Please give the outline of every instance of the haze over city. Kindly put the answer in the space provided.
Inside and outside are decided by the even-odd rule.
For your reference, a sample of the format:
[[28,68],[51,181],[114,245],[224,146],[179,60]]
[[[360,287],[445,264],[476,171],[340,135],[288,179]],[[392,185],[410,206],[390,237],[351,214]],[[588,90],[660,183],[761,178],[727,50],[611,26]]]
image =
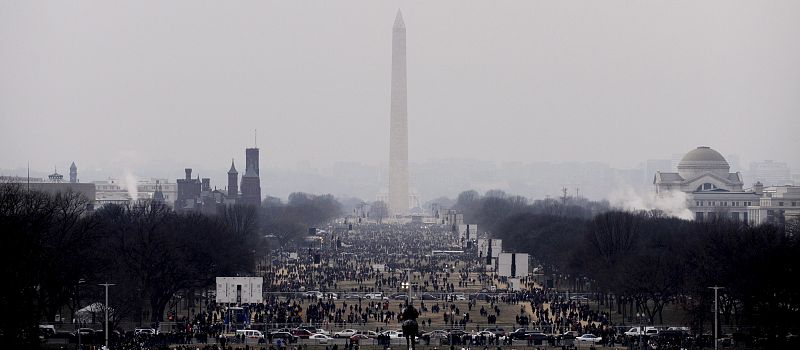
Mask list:
[[[800,169],[800,117],[800,52],[797,2],[680,1],[635,3],[619,1],[596,3],[510,1],[498,6],[494,3],[369,1],[339,3],[297,2],[240,2],[224,5],[191,1],[106,3],[25,1],[0,3],[0,148],[0,167],[4,175],[20,175],[28,163],[36,174],[49,173],[55,164],[64,170],[74,160],[87,181],[123,176],[181,178],[184,167],[191,167],[222,185],[231,157],[243,162],[241,148],[254,146],[254,129],[262,152],[262,184],[266,194],[284,197],[293,190],[368,197],[385,188],[388,140],[392,20],[399,7],[403,11],[407,32],[409,159],[412,185],[427,199],[465,189],[437,189],[424,169],[448,167],[454,161],[488,171],[505,163],[596,162],[620,169],[634,169],[648,159],[669,159],[703,144],[739,157],[742,170],[751,161],[774,159]],[[334,170],[349,166],[366,167],[369,191],[350,191]],[[535,176],[531,171],[500,172],[477,187],[503,187],[508,177]],[[547,186],[524,195],[557,193],[561,186]]]
[[41,350],[420,350],[459,349],[535,350],[800,349],[800,174],[800,1],[561,1],[391,1],[0,0],[0,275],[8,281],[0,290],[0,349]]

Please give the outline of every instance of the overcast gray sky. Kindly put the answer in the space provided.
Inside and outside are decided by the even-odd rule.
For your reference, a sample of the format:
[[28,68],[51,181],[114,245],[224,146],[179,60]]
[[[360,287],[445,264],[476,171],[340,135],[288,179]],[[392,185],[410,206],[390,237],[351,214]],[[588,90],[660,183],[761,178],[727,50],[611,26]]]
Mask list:
[[723,154],[739,154],[743,161],[774,159],[800,164],[800,1],[290,1],[0,1],[0,7],[0,168],[25,167],[45,169],[74,160],[85,167],[138,169],[164,165],[179,177],[184,166],[222,169],[214,177],[222,181],[232,156],[243,169],[244,148],[253,144],[253,130],[257,127],[263,173],[271,167],[294,167],[296,163],[329,164],[336,161],[387,162],[388,142],[391,30],[396,10],[401,7],[407,27],[410,162],[453,157],[505,161],[600,161],[628,167],[648,158],[666,158],[708,144]]

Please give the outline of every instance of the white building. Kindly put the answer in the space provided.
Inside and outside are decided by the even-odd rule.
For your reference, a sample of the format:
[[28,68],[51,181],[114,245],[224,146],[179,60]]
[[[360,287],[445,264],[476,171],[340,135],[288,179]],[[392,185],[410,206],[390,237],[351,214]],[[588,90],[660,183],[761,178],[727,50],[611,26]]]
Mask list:
[[794,186],[765,187],[757,181],[751,189],[745,189],[742,177],[739,172],[731,173],[729,164],[720,153],[708,147],[699,147],[684,155],[677,166],[677,172],[656,172],[653,181],[657,196],[666,196],[675,190],[687,194],[687,207],[694,214],[695,220],[702,221],[723,218],[755,224],[769,223],[782,224],[787,219],[799,216],[797,206],[800,202],[800,187]]
[[785,224],[786,220],[800,220],[800,186],[774,186],[763,188],[756,186],[756,191],[761,191],[761,196],[757,206],[749,207],[751,222],[758,223],[768,223],[777,225],[781,225]]
[[177,184],[166,179],[156,178],[137,180],[135,193],[132,187],[129,187],[125,180],[114,178],[107,178],[109,179],[93,182],[96,187],[96,199],[98,207],[108,204],[118,204],[123,205],[131,203],[136,195],[136,200],[153,200],[155,194],[159,189],[163,195],[163,202],[171,207],[177,197]]

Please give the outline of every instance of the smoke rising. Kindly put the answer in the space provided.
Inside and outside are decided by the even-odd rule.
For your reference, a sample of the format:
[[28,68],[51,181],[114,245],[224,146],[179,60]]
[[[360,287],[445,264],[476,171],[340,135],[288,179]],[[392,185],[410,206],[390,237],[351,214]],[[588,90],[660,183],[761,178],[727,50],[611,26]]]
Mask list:
[[125,182],[128,193],[130,197],[134,202],[138,201],[138,189],[137,185],[138,183],[137,178],[129,171],[125,171]]
[[613,192],[609,196],[609,201],[611,205],[628,211],[651,210],[658,210],[667,215],[683,219],[690,220],[693,218],[692,212],[687,208],[687,197],[685,193],[680,191],[671,191],[659,196],[651,192],[644,194],[638,192],[631,187],[626,187]]

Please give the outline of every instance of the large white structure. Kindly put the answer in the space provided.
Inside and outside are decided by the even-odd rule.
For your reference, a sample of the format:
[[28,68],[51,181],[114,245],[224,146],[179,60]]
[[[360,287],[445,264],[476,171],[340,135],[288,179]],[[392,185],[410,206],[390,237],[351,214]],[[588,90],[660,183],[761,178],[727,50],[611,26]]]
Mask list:
[[263,277],[216,277],[216,303],[240,304],[259,303],[263,303],[263,294],[262,290],[263,282]]
[[522,253],[501,253],[498,257],[498,266],[497,271],[499,276],[504,277],[524,277],[528,275],[528,265],[529,255]]
[[391,103],[390,118],[389,194],[389,210],[392,215],[407,215],[409,208],[408,151],[407,102],[406,59],[406,40],[405,27],[401,12],[398,10],[393,28],[392,47]]
[[744,189],[742,176],[739,172],[731,173],[729,164],[720,153],[708,147],[698,147],[684,155],[677,166],[677,172],[656,172],[653,181],[657,196],[666,197],[680,191],[686,195],[687,206],[696,220],[701,221],[723,218],[755,224],[769,223],[780,224],[791,218],[800,217],[800,186],[777,186],[765,188],[760,182],[756,182],[751,189]]
[[502,251],[502,239],[478,239],[477,246],[478,246],[479,258],[484,261],[485,265],[494,265],[493,260],[497,258]]
[[463,244],[473,241],[477,239],[478,227],[476,224],[461,224],[457,227],[459,235],[459,241]]

